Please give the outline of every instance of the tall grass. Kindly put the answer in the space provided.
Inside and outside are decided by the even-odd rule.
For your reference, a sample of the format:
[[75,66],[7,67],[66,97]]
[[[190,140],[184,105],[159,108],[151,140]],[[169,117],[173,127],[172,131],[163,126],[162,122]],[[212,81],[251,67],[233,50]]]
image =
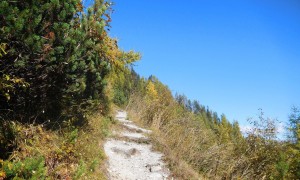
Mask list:
[[[235,141],[228,139],[227,134],[223,134],[208,126],[204,118],[191,112],[186,110],[173,99],[167,99],[162,94],[161,98],[150,100],[145,96],[139,94],[135,94],[130,98],[127,109],[131,117],[137,121],[153,129],[154,133],[152,137],[156,148],[164,153],[174,176],[179,179],[264,179],[270,176],[274,163],[276,163],[275,154],[276,147],[272,148],[268,148],[262,145],[261,148],[266,148],[264,152],[257,149],[258,141],[252,142],[247,142],[245,138],[235,139]],[[270,154],[264,154],[268,149]],[[269,161],[273,161],[271,164]]]

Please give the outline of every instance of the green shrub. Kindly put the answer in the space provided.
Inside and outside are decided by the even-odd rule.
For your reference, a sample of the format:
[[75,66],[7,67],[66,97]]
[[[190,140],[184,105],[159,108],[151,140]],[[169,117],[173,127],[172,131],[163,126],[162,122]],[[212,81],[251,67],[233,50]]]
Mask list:
[[86,171],[87,173],[87,168],[85,162],[82,160],[81,160],[79,165],[77,169],[75,174],[74,175],[74,179],[78,179],[82,176],[83,176]]
[[12,162],[8,161],[4,161],[0,166],[2,171],[5,172],[6,178],[11,179],[30,179],[32,180],[45,179],[46,175],[46,172],[45,161],[43,157],[34,157],[32,158],[27,158],[21,161],[16,161]]
[[119,89],[116,89],[114,92],[113,102],[117,105],[119,106],[123,106],[128,100],[123,91]]

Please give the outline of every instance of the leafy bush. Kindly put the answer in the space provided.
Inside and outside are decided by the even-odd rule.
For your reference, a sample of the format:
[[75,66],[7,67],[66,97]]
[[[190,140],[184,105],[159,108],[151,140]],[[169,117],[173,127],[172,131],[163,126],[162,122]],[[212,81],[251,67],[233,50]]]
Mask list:
[[127,98],[124,93],[123,90],[117,89],[115,89],[114,92],[113,102],[117,105],[120,106],[124,105],[127,101]]
[[4,173],[6,178],[11,179],[9,178],[20,179],[33,179],[31,180],[45,179],[46,175],[46,172],[45,161],[43,157],[35,157],[31,158],[27,158],[21,161],[10,162],[8,161],[2,161],[0,165],[0,172]]

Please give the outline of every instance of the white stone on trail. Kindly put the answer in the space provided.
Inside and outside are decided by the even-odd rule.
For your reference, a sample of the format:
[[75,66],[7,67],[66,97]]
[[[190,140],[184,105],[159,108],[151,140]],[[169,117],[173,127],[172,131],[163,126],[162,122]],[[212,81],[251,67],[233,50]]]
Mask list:
[[[127,115],[128,114],[124,111],[118,111],[116,117],[117,120],[122,121],[126,121]],[[130,122],[132,122],[131,120]]]
[[140,133],[136,133],[125,131],[126,132],[122,132],[120,135],[124,137],[136,139],[147,139],[147,137]]
[[[113,139],[109,139],[104,145],[104,149],[106,154],[108,158],[108,173],[109,179],[118,180],[154,180],[165,179],[169,176],[169,172],[162,160],[162,153],[152,151],[152,146],[145,144],[126,141],[122,141]],[[143,139],[148,138],[141,134],[146,132],[148,133],[152,131],[141,128],[133,124],[133,122],[126,120],[127,114],[123,111],[118,111],[116,118],[118,120],[125,126],[130,126],[133,132],[127,130],[123,132],[119,132],[119,135],[125,137],[139,139]],[[136,132],[138,129],[141,133]]]
[[151,130],[147,130],[139,127],[133,124],[129,124],[125,123],[123,125],[129,129],[136,131],[139,131],[143,133],[148,133],[148,134],[152,132]]

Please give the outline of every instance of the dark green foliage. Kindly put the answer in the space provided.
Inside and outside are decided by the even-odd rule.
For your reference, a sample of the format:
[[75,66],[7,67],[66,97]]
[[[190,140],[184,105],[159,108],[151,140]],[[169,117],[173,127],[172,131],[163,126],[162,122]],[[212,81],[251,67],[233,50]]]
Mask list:
[[0,120],[0,155],[0,159],[6,159],[15,148],[16,146],[16,142],[17,132],[16,127],[12,122],[3,120]]
[[287,161],[287,155],[285,153],[281,152],[280,151],[279,158],[279,159],[276,165],[276,171],[273,172],[272,176],[276,179],[284,179],[288,176],[289,166],[289,165]]
[[290,134],[289,134],[288,138],[289,141],[286,146],[287,146],[285,152],[288,152],[285,154],[283,154],[282,162],[278,162],[278,167],[284,170],[282,167],[284,164],[284,167],[288,166],[289,170],[286,176],[284,177],[288,177],[290,179],[299,179],[300,177],[300,112],[298,107],[293,107],[291,113],[289,117],[289,123],[288,130]]
[[297,107],[293,107],[292,110],[292,112],[289,118],[289,126],[288,130],[290,133],[289,137],[292,142],[296,144],[299,143],[300,143],[300,111]]
[[113,101],[116,105],[121,106],[125,104],[128,100],[128,99],[124,93],[124,91],[118,88],[115,88],[114,93]]
[[6,75],[11,78],[17,78],[27,83],[29,87],[13,85],[14,91],[7,91],[9,98],[2,92],[0,95],[1,116],[6,119],[16,119],[23,122],[44,122],[48,120],[58,122],[72,118],[78,126],[83,123],[86,112],[96,108],[101,102],[103,109],[108,106],[103,91],[106,84],[104,79],[110,68],[110,57],[106,55],[107,49],[110,47],[105,44],[106,35],[105,28],[109,19],[103,17],[110,5],[107,2],[100,0],[95,1],[94,7],[89,9],[87,15],[82,12],[81,0],[73,0],[61,1],[57,0],[25,1],[11,1],[5,0],[0,2],[0,42],[7,44],[7,54],[0,58],[0,77]]
[[126,68],[121,71],[117,69],[117,70],[112,71],[110,81],[112,81],[113,91],[113,102],[117,105],[121,107],[127,104],[129,100],[129,99],[133,92],[141,91],[139,83],[140,83],[140,78],[138,74],[132,69]]
[[[198,102],[189,100],[185,95],[177,95],[173,97],[169,88],[158,80],[155,76],[151,76],[147,79],[142,78],[132,69],[127,65],[138,59],[139,55],[132,52],[126,53],[119,50],[117,46],[117,41],[108,37],[106,30],[111,20],[109,14],[110,3],[104,0],[95,0],[94,6],[87,9],[85,14],[80,0],[41,0],[37,1],[11,0],[1,0],[0,6],[0,178],[15,179],[46,179],[47,163],[43,157],[29,157],[2,161],[8,158],[12,151],[18,150],[17,140],[19,131],[12,120],[16,120],[23,123],[41,123],[53,127],[67,126],[71,132],[67,135],[60,152],[55,155],[61,155],[69,161],[80,136],[80,126],[86,124],[86,115],[94,110],[98,110],[105,115],[109,110],[109,102],[112,101],[119,106],[128,105],[129,109],[142,118],[145,123],[165,135],[166,141],[170,149],[177,149],[178,157],[197,171],[202,173],[213,179],[265,179],[299,179],[300,175],[300,116],[299,109],[294,108],[290,118],[289,130],[291,135],[288,142],[282,142],[276,141],[276,127],[272,119],[264,118],[262,112],[257,121],[253,121],[254,129],[247,137],[243,137],[237,122],[230,123],[224,114],[220,116]],[[73,177],[78,178],[88,169],[95,171],[97,162],[93,162],[89,165],[82,161]],[[108,124],[104,123],[100,129],[102,136],[107,135]],[[105,89],[108,83],[111,89],[109,98]]]
[[[132,51],[128,53],[118,50],[117,41],[110,38],[107,33],[110,21],[111,3],[104,0],[95,0],[93,6],[84,11],[82,0],[38,0],[28,1],[18,0],[14,1],[2,0],[0,4],[0,179],[61,179],[69,179],[71,172],[76,171],[75,180],[86,174],[89,170],[98,171],[98,160],[93,157],[94,162],[85,160],[76,169],[76,165],[83,156],[81,150],[90,148],[90,143],[79,150],[75,149],[80,142],[80,133],[82,129],[90,129],[86,116],[97,110],[101,115],[109,113],[110,101],[106,87],[108,83],[108,75],[111,70],[126,67],[140,57]],[[89,154],[98,153],[94,150],[99,148],[99,138],[103,139],[109,128],[108,124],[94,131],[95,137],[93,145],[95,145]],[[59,132],[54,131],[65,140],[53,138],[48,134],[56,135],[57,134],[43,131],[45,125],[48,131],[59,129]],[[94,123],[95,128],[100,124],[98,119]],[[91,142],[90,137],[86,136],[85,142]],[[50,142],[55,146],[47,148]],[[129,87],[124,96],[128,97]],[[99,130],[104,137],[99,137]],[[69,131],[68,136],[62,136]],[[60,146],[57,142],[62,142]]]
[[27,158],[22,161],[19,161],[15,163],[13,162],[5,161],[0,164],[0,168],[5,172],[5,175],[7,179],[29,179],[34,180],[45,179],[46,175],[45,161],[43,157],[38,157],[34,158]]

